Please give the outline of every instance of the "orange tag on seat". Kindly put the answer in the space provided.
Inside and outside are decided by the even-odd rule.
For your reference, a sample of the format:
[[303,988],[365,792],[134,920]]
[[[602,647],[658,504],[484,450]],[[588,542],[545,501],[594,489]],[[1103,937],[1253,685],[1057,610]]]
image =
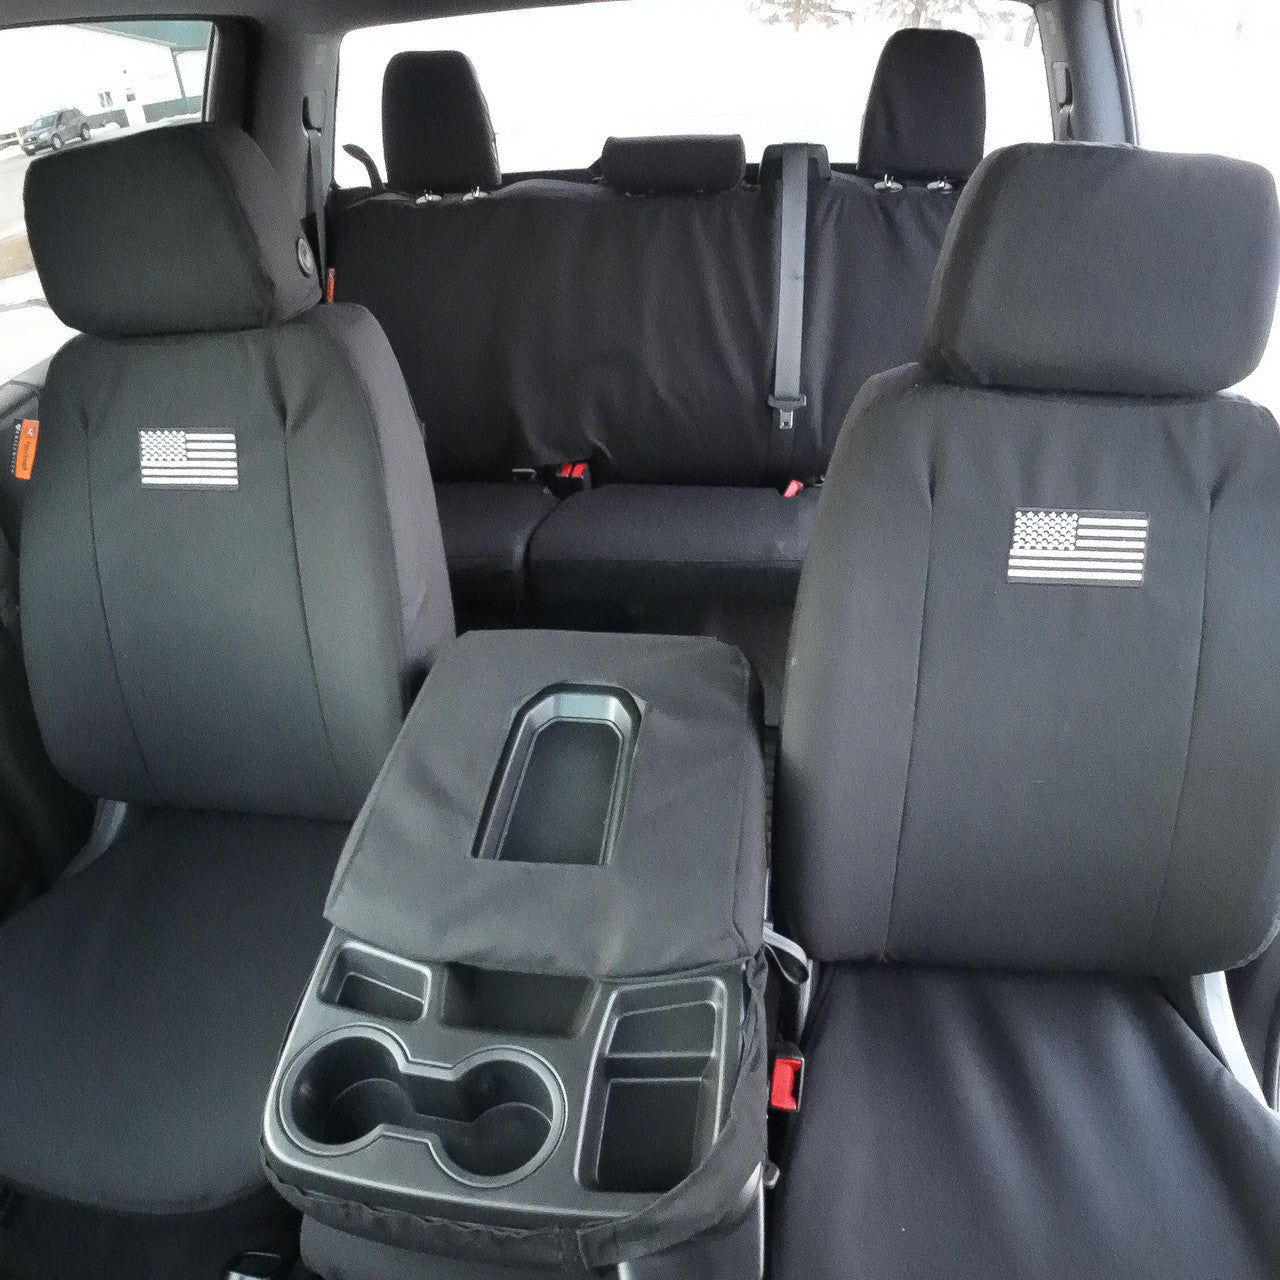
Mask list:
[[19,480],[27,480],[31,478],[37,448],[39,428],[39,420],[27,419],[20,422],[15,448],[13,474]]

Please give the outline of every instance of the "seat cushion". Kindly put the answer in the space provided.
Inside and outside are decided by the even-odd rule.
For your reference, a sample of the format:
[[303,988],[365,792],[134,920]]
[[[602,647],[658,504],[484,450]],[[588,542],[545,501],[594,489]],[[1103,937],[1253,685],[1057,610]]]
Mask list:
[[556,507],[557,501],[548,491],[535,483],[461,483],[436,485],[435,494],[452,588],[458,603],[474,608],[517,605],[524,597],[528,547],[535,529]]
[[991,1277],[1154,1280],[1262,1280],[1280,1273],[1280,1121],[1231,1076],[1154,987],[1146,980],[987,974],[889,967],[839,966],[827,971],[806,1039],[807,1069],[803,1105],[787,1143],[776,1209],[772,1275],[778,1280],[987,1280]]
[[6,1117],[0,1128],[0,1182],[42,1195],[114,1211],[157,1214],[204,1211],[249,1197],[266,1183],[258,1158],[262,1111],[280,1045],[326,933],[322,904],[346,830],[345,825],[223,815],[160,812],[144,818],[83,871],[65,878],[0,929],[0,1093]]
[[713,594],[727,600],[742,596],[793,599],[814,523],[820,489],[808,488],[789,500],[773,489],[618,484],[578,494],[565,501],[539,527],[532,540],[532,574],[535,593],[547,603],[669,601],[673,595],[702,600]]

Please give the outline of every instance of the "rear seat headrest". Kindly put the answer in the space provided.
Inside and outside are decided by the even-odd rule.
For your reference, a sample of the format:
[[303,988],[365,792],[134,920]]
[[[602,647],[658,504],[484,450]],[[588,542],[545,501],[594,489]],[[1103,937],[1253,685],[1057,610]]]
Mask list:
[[924,361],[942,377],[968,384],[1066,392],[1158,396],[1212,394],[1237,384],[1257,367],[1267,346],[1280,278],[1280,215],[1274,178],[1259,165],[1213,156],[1165,154],[1121,146],[1026,143],[995,153],[981,165],[960,200],[935,277],[925,335]]
[[473,63],[458,51],[411,51],[400,52],[390,60],[384,77],[382,106],[384,151],[388,187],[400,192],[446,194],[496,190],[501,184],[501,172],[490,114]]
[[267,158],[250,138],[232,127],[210,124],[191,124],[151,130],[65,151],[33,162],[25,179],[26,219],[31,248],[45,295],[56,316],[71,328],[103,337],[249,329],[271,325],[294,317],[320,301],[313,257]]
[[897,32],[886,43],[874,76],[863,121],[858,168],[865,176],[962,181],[968,178],[984,156],[986,127],[986,91],[982,57],[977,41],[967,34],[946,30],[909,29]]
[[745,175],[746,158],[743,139],[737,135],[692,135],[675,137],[608,137],[598,164],[603,179],[611,187],[630,194],[715,193],[729,190],[741,184]]

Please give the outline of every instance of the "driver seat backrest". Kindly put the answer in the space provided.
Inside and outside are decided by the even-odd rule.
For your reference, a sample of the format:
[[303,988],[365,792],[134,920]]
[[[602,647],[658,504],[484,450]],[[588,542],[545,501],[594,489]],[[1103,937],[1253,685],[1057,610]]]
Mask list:
[[776,870],[787,922],[826,970],[806,1039],[809,1080],[783,1163],[774,1253],[777,1280],[863,1273],[887,1280],[909,1277],[1265,1277],[1280,1273],[1280,1125],[1246,1074],[1232,1075],[1226,1043],[1193,1028],[1165,993],[1172,985],[1244,963],[1273,938],[1280,904],[1280,600],[1280,432],[1266,409],[1224,391],[1258,366],[1271,327],[1280,262],[1280,219],[1271,175],[1243,162],[1086,145],[1025,145],[989,156],[964,190],[934,282],[922,362],[871,380],[851,410],[830,470],[796,609],[782,727]]

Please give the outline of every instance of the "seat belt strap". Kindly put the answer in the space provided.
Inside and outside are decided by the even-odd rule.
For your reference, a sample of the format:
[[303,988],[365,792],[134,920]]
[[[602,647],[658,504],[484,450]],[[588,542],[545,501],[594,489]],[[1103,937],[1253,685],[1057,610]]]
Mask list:
[[308,141],[307,184],[307,214],[313,229],[314,246],[317,262],[317,274],[323,288],[328,276],[326,196],[324,179],[322,145],[323,141],[323,110],[315,95],[307,95],[304,100],[304,125]]
[[786,144],[782,149],[778,252],[778,292],[776,350],[773,390],[767,402],[774,411],[773,455],[782,472],[787,471],[794,449],[795,414],[808,403],[801,391],[801,364],[803,332],[810,147],[805,144]]

